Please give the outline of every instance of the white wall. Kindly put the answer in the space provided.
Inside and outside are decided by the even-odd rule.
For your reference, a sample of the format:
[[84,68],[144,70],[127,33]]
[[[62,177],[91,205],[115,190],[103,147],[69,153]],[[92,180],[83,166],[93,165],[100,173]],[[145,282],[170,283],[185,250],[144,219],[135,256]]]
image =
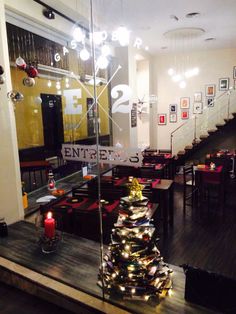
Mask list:
[[144,113],[138,114],[137,125],[138,148],[139,147],[149,147],[150,145],[150,140],[149,131],[150,123],[149,102],[149,93],[150,95],[149,89],[150,91],[149,84],[149,60],[139,60],[141,61],[137,61],[137,93],[138,99],[144,102],[143,105],[146,109],[143,109]]
[[[233,86],[233,68],[236,64],[236,49],[222,49],[218,50],[212,50],[192,53],[188,55],[188,67],[199,67],[200,71],[199,75],[188,79],[186,88],[184,89],[179,88],[178,84],[172,81],[167,72],[169,68],[173,66],[175,57],[177,65],[179,56],[168,55],[164,56],[160,55],[155,57],[153,66],[155,70],[153,78],[156,82],[156,93],[158,97],[157,109],[157,113],[167,113],[167,125],[162,125],[157,127],[157,134],[151,134],[151,137],[156,138],[156,143],[152,144],[160,149],[170,148],[170,133],[186,120],[181,120],[180,99],[182,97],[190,97],[190,109],[189,114],[192,115],[193,98],[194,92],[202,92],[203,98],[203,106],[206,99],[205,94],[205,85],[210,84],[216,84],[216,96],[220,95],[219,86],[219,78],[230,78],[230,86]],[[169,123],[169,105],[174,102],[178,105],[177,109],[178,121],[177,123]]]
[[18,150],[16,134],[15,120],[13,106],[12,102],[7,97],[7,93],[12,90],[10,74],[10,69],[8,53],[6,30],[4,6],[2,1],[0,1],[0,54],[1,66],[3,66],[5,71],[4,76],[6,79],[5,85],[0,85],[0,97],[1,101],[0,112],[0,156],[0,217],[5,217],[6,222],[10,224],[24,217],[23,211],[21,191],[21,186],[19,166]]

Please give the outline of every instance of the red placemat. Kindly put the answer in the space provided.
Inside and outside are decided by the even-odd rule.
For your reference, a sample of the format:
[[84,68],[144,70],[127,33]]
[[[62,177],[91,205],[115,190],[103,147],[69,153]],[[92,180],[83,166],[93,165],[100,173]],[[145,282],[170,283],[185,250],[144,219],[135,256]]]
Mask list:
[[124,178],[114,179],[114,185],[117,186],[121,185],[122,184],[126,181],[127,181],[127,178],[126,177],[122,177]]
[[155,170],[159,170],[163,169],[164,165],[165,164],[156,164],[155,166]]
[[[88,201],[88,198],[86,197],[80,197],[80,196],[77,198],[81,198],[84,199],[80,202],[72,203],[68,202],[69,199],[73,199],[71,198],[67,198],[58,203],[58,205],[68,205],[68,204],[72,206],[74,208],[82,205]],[[76,198],[78,197],[74,197],[72,198]]]

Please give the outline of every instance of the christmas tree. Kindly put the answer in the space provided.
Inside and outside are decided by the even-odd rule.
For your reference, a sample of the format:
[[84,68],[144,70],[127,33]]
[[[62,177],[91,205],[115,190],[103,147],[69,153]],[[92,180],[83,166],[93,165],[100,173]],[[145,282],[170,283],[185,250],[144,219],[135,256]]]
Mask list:
[[99,285],[104,287],[106,292],[110,294],[120,295],[125,299],[149,300],[150,298],[157,297],[161,294],[165,294],[172,286],[170,275],[172,271],[163,260],[157,247],[157,240],[155,237],[155,228],[150,217],[150,210],[148,206],[148,199],[142,195],[143,186],[138,183],[137,179],[134,178],[131,184],[129,184],[129,196],[121,198],[120,203],[118,220],[112,231],[111,242],[108,248],[108,252],[104,256],[104,262],[100,269],[99,278]]

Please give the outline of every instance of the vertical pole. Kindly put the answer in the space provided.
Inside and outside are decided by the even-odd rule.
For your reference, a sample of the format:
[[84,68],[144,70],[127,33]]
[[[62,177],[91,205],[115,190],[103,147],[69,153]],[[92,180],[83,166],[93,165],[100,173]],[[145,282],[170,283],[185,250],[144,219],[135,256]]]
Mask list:
[[195,115],[194,120],[194,144],[196,144],[196,128],[197,122],[196,124],[197,119],[197,115]]
[[96,81],[95,60],[95,54],[94,39],[93,34],[94,34],[93,13],[93,2],[94,1],[90,0],[90,13],[91,27],[92,39],[91,43],[92,47],[92,58],[93,76],[94,84],[93,88],[94,96],[95,120],[96,140],[96,144],[97,156],[96,160],[97,164],[98,194],[99,217],[100,231],[100,257],[101,269],[102,293],[103,299],[105,298],[104,291],[104,281],[103,276],[104,272],[103,265],[103,254],[104,256],[103,250],[104,252],[103,243],[103,235],[102,214],[102,209],[100,200],[101,200],[100,174],[99,153],[99,135],[98,114],[98,107],[97,98]]
[[230,111],[230,103],[231,91],[228,91],[228,98],[227,111],[227,119],[229,119]]

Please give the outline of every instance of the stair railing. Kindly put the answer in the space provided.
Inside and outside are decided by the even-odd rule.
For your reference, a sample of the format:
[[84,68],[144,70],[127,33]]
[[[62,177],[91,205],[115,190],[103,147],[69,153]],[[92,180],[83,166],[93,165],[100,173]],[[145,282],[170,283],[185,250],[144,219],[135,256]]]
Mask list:
[[[217,125],[222,125],[225,123],[225,119],[229,119],[232,115],[232,113],[236,113],[236,95],[235,88],[230,87],[229,90],[225,91],[217,97],[216,97],[209,103],[204,105],[202,114],[193,114],[190,119],[181,125],[171,132],[170,141],[171,151],[173,155],[177,155],[179,151],[184,151],[186,146],[190,146],[195,144],[201,141],[201,138],[208,137],[209,132],[217,130]],[[235,99],[232,102],[232,97],[234,95]]]

